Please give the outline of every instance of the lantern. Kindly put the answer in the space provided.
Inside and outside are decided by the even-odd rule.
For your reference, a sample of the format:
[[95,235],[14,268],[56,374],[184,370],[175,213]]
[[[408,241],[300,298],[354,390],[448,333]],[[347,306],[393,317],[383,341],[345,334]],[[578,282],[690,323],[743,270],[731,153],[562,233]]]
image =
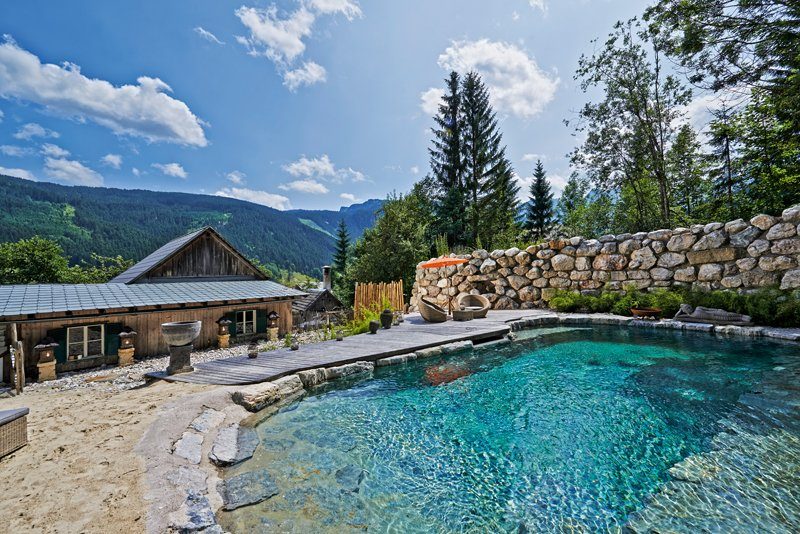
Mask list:
[[59,345],[51,338],[47,337],[40,341],[34,348],[35,353],[38,357],[38,362],[45,363],[53,362],[55,359],[55,349]]
[[274,311],[272,311],[267,315],[268,325],[267,323],[268,328],[278,328],[278,321],[280,317],[278,313]]
[[129,327],[125,327],[119,335],[120,343],[120,349],[133,349],[135,344],[135,339],[138,333],[134,331]]
[[218,335],[223,336],[229,334],[229,328],[231,321],[227,319],[223,318],[217,322],[219,330],[218,331]]

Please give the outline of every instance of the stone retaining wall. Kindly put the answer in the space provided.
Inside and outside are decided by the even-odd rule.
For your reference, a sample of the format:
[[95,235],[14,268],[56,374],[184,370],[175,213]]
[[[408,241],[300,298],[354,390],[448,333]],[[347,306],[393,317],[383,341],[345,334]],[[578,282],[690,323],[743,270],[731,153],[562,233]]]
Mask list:
[[446,306],[449,299],[464,294],[482,294],[491,300],[494,309],[531,308],[545,306],[559,288],[595,294],[603,290],[619,291],[632,285],[640,289],[664,287],[690,287],[696,290],[729,289],[744,291],[771,286],[792,289],[800,287],[800,204],[783,211],[782,216],[757,215],[748,222],[740,219],[723,224],[715,222],[704,225],[632,234],[606,235],[596,239],[577,237],[555,240],[523,249],[493,250],[475,250],[471,255],[453,256],[468,259],[468,263],[439,269],[417,269],[411,302],[412,310],[421,296]]

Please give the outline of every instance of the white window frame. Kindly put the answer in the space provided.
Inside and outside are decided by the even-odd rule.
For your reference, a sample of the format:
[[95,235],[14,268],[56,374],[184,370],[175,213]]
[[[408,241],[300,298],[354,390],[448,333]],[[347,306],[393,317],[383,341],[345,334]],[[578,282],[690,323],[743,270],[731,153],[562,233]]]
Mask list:
[[[93,324],[91,325],[86,325],[67,327],[66,342],[66,353],[67,361],[75,361],[85,359],[101,357],[105,355],[105,324]],[[87,357],[89,340],[88,329],[95,327],[100,327],[100,354]],[[70,360],[70,349],[71,345],[76,345],[81,342],[70,342],[70,331],[82,329],[83,339],[82,343],[83,347],[82,354],[73,360]]]
[[[257,333],[257,317],[256,310],[242,310],[236,312],[236,331],[237,335],[252,335]],[[252,324],[252,332],[246,332],[244,327],[248,324]],[[244,320],[240,321],[240,313],[243,319]]]

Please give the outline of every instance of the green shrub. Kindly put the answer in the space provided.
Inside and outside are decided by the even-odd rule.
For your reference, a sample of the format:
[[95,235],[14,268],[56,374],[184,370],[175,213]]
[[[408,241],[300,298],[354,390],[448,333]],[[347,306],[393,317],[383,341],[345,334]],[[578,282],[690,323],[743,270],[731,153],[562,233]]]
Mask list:
[[555,295],[549,302],[550,307],[560,312],[574,312],[582,309],[589,297],[586,297],[577,292],[565,291],[558,291]]

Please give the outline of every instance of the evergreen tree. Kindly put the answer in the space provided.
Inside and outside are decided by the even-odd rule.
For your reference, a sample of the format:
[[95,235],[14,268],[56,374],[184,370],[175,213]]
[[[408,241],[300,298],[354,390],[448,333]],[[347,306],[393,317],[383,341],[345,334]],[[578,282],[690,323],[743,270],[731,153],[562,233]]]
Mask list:
[[588,190],[588,185],[587,180],[581,178],[576,172],[570,175],[557,205],[557,214],[558,218],[562,224],[574,213],[586,204],[586,197]]
[[509,161],[503,156],[500,165],[494,174],[487,179],[486,185],[483,190],[483,205],[480,211],[484,214],[481,221],[476,243],[480,241],[483,245],[492,248],[509,248],[516,239],[518,230],[517,217],[519,202],[517,197],[519,190],[513,170]]
[[460,80],[459,76],[454,70],[446,80],[446,93],[443,97],[434,121],[432,145],[429,149],[431,172],[430,180],[436,189],[433,196],[435,220],[433,233],[446,235],[450,244],[466,244],[464,216],[466,205],[464,182],[464,168],[462,158],[462,126]]
[[[467,196],[467,217],[469,221],[469,235],[471,245],[479,236],[487,244],[483,236],[487,233],[481,231],[482,220],[486,215],[485,210],[507,210],[510,206],[506,191],[501,191],[513,181],[513,177],[502,175],[510,172],[511,167],[505,155],[505,147],[501,145],[503,135],[499,132],[496,116],[490,104],[489,93],[477,72],[469,72],[465,77],[462,86],[462,107],[463,137],[462,148]],[[492,213],[492,218],[503,219],[505,214]]]
[[340,219],[339,224],[337,229],[335,250],[333,258],[333,278],[335,286],[341,286],[344,280],[347,266],[350,246],[350,237],[344,220]]
[[706,190],[704,178],[705,174],[704,156],[701,151],[701,145],[693,128],[688,124],[684,124],[679,130],[672,145],[667,154],[667,167],[673,191],[673,199],[676,203],[676,211],[684,212],[680,222],[687,224],[697,221],[698,210],[706,195]]
[[720,110],[713,112],[714,117],[709,126],[709,135],[708,142],[711,148],[711,152],[709,156],[709,169],[708,176],[711,182],[713,196],[711,204],[715,206],[715,215],[725,220],[730,220],[736,217],[737,212],[735,200],[735,192],[739,186],[739,176],[734,170],[734,157],[733,150],[735,135],[735,126],[728,108],[724,107]]
[[528,207],[526,216],[525,227],[532,232],[536,239],[540,239],[544,236],[551,226],[554,213],[553,208],[553,195],[542,162],[538,160],[533,174],[534,180],[530,186]]

